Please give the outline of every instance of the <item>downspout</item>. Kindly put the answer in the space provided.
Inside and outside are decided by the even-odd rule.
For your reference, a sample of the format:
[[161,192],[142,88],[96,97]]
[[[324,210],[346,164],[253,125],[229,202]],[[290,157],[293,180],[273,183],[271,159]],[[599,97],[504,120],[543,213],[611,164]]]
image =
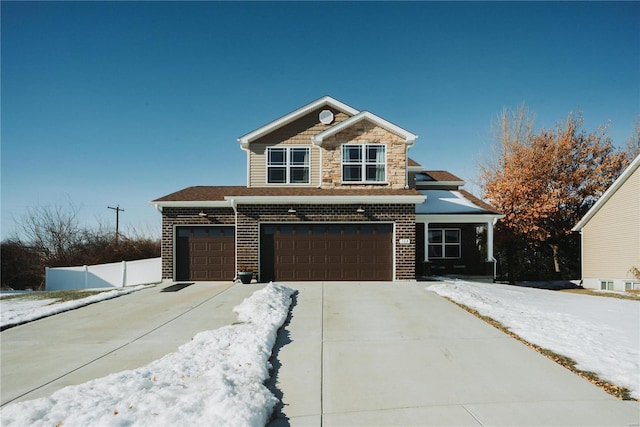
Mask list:
[[228,200],[234,212],[235,220],[234,218],[235,230],[235,257],[234,255],[235,261],[235,267],[236,275],[234,278],[234,283],[238,278],[238,274],[237,276],[238,270],[238,229],[237,225],[238,223],[238,219],[237,204],[235,199],[229,198]]

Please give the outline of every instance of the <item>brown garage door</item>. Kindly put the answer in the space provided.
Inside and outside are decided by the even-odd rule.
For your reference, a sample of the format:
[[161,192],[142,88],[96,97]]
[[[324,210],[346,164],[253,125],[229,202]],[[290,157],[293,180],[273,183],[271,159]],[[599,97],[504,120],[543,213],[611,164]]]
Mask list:
[[235,276],[235,234],[234,227],[218,226],[214,227],[177,227],[176,254],[176,280],[214,281],[233,280]]
[[281,224],[277,225],[262,225],[261,230],[260,249],[261,253],[260,266],[260,277],[262,281],[274,280],[279,281],[319,280],[324,281],[351,280],[364,280],[385,281],[393,279],[393,228],[391,224]]

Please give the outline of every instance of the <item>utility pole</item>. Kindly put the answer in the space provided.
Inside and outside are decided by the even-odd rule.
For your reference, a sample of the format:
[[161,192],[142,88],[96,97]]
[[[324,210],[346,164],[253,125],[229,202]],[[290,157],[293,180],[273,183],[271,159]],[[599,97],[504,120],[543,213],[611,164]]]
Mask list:
[[119,235],[119,213],[120,211],[124,212],[124,209],[119,208],[119,205],[116,206],[118,207],[113,208],[115,207],[108,206],[108,208],[116,211],[116,230],[115,239],[116,243],[118,243]]

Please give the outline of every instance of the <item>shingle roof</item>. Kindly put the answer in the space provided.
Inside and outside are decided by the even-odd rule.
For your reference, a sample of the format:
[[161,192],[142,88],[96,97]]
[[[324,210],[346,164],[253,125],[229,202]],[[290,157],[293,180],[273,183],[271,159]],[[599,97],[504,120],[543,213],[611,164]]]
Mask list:
[[427,197],[425,202],[416,206],[416,214],[423,215],[445,215],[468,214],[488,214],[501,215],[501,213],[488,204],[464,190],[420,190],[421,193]]
[[421,173],[429,175],[434,181],[447,182],[463,182],[463,180],[447,171],[439,170],[426,170]]
[[421,195],[416,189],[389,189],[385,188],[361,189],[354,188],[340,189],[322,189],[311,187],[256,187],[250,188],[242,186],[192,186],[159,198],[152,201],[153,202],[194,201],[223,201],[227,197],[238,196],[269,197],[288,196],[286,197],[323,196],[419,196]]

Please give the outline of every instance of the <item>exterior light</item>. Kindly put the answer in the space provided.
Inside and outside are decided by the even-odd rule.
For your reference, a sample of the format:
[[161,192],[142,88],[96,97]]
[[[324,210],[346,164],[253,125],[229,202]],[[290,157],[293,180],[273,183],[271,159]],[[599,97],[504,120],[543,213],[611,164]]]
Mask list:
[[361,207],[359,207],[356,212],[359,213],[363,213],[366,211]]
[[288,213],[292,213],[290,214],[296,213],[296,210],[294,208],[290,208],[288,211]]

